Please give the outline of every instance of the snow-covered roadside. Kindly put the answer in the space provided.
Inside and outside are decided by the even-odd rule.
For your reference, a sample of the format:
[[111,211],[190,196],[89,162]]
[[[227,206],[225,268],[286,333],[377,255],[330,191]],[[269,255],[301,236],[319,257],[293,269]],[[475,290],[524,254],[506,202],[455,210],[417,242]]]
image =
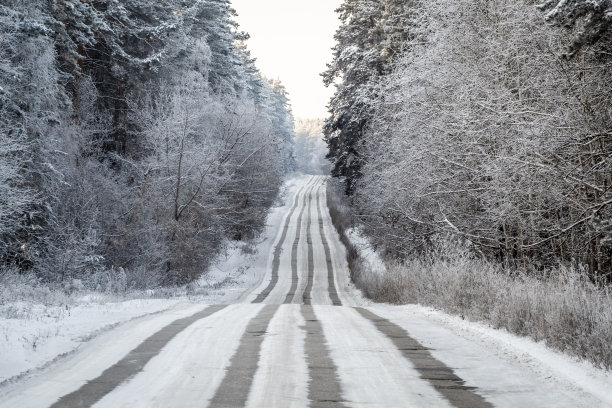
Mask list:
[[[514,406],[518,403],[533,403],[540,391],[534,389],[532,395],[524,386],[527,375],[537,387],[546,387],[558,396],[558,406],[573,406],[564,402],[564,396],[579,396],[585,407],[612,407],[612,372],[603,370],[588,362],[551,349],[543,341],[537,342],[529,338],[517,336],[504,329],[496,329],[485,323],[466,320],[426,306],[418,305],[407,305],[399,306],[374,303],[356,289],[356,293],[352,297],[352,303],[364,305],[381,316],[401,326],[420,343],[431,348],[433,355],[455,369],[458,375],[470,385],[478,385],[479,389],[499,389],[501,383],[508,390],[507,394],[494,394],[487,396],[499,406]],[[351,229],[345,234],[359,252],[361,260],[376,274],[384,274],[386,269],[383,261],[358,229]],[[516,367],[516,372],[499,373],[496,368],[502,365],[495,363],[499,359]],[[513,393],[511,390],[521,388],[521,393]]]
[[269,268],[270,256],[274,242],[282,226],[282,219],[288,212],[293,203],[293,198],[298,189],[307,183],[313,177],[308,175],[295,174],[287,178],[282,187],[277,204],[271,208],[266,221],[266,226],[258,239],[249,246],[239,243],[230,248],[209,271],[199,282],[200,286],[215,287],[222,283],[222,289],[217,303],[227,303],[238,300],[245,301],[252,290],[262,283]]
[[116,326],[139,317],[165,311],[177,306],[186,301],[171,299],[139,299],[108,303],[104,302],[104,297],[100,296],[93,300],[87,295],[72,305],[58,306],[49,306],[23,302],[6,304],[0,308],[0,384],[47,365],[61,356],[67,355],[95,336]]
[[[175,310],[181,310],[194,304],[223,304],[235,302],[263,281],[268,256],[282,217],[292,202],[293,193],[310,177],[298,175],[289,178],[283,187],[277,205],[270,210],[265,229],[258,240],[252,244],[233,243],[195,286],[188,289],[167,292],[171,299],[152,298],[123,300],[103,294],[72,295],[65,304],[47,305],[30,301],[0,302],[0,385],[36,371],[76,351],[93,338],[116,327],[143,316]],[[133,295],[134,297],[163,296],[166,290]]]
[[366,236],[361,232],[359,228],[354,227],[345,231],[346,235],[349,241],[359,252],[361,260],[366,263],[369,270],[378,274],[382,274],[386,269],[384,262],[379,254],[374,249]]
[[[544,343],[514,335],[503,329],[494,329],[485,324],[468,321],[431,308],[418,305],[395,306],[379,304],[369,308],[374,312],[401,326],[414,338],[425,346],[430,348],[433,355],[451,367],[455,368],[455,372],[470,385],[477,385],[496,406],[532,406],[544,389],[549,389],[558,400],[556,406],[574,407],[572,403],[576,398],[583,402],[583,407],[612,407],[612,373],[600,369],[589,363],[548,348]],[[513,368],[499,373],[500,366]],[[525,383],[533,386],[533,390],[526,389]],[[492,391],[501,389],[505,392]]]
[[18,381],[5,383],[0,389],[0,407],[10,407],[35,408],[48,405],[62,396],[78,389],[87,382],[100,376],[109,366],[118,362],[128,353],[162,328],[175,321],[192,315],[204,309],[208,306],[192,303],[182,303],[165,312],[133,319],[120,325],[116,330],[108,330],[83,343],[72,352],[55,360],[53,364],[49,364],[44,368],[22,378]]

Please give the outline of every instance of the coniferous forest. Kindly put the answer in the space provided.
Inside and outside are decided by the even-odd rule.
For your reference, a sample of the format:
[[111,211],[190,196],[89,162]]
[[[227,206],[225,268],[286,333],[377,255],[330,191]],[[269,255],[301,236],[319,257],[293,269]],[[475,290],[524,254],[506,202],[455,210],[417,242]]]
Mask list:
[[225,240],[247,238],[261,230],[267,211],[276,196],[284,173],[293,169],[293,119],[282,83],[266,79],[257,69],[246,45],[247,37],[233,20],[235,13],[228,0],[193,1],[181,0],[148,1],[144,0],[4,0],[0,7],[0,262],[7,267],[34,274],[44,282],[69,282],[74,278],[98,287],[115,281],[133,288],[187,283],[197,278],[219,251]]

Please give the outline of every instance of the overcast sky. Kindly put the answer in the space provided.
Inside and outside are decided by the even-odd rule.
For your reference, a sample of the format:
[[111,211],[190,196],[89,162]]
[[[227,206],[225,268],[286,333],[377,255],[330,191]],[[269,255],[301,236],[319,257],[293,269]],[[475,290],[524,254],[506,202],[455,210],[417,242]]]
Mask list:
[[252,36],[247,45],[256,59],[258,68],[269,78],[280,78],[289,92],[294,115],[300,118],[323,118],[327,116],[326,106],[333,92],[333,87],[325,88],[319,74],[326,69],[326,63],[331,62],[331,49],[334,45],[333,36],[339,24],[335,10],[340,4],[342,0],[232,0],[232,4],[238,13],[237,21],[243,31],[247,31]]

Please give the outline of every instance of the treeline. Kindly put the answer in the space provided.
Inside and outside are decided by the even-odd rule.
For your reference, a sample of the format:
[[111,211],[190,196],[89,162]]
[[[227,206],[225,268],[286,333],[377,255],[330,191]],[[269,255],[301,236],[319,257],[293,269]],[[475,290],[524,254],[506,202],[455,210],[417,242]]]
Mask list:
[[32,272],[45,282],[67,282],[77,278],[100,288],[118,281],[128,288],[191,282],[204,271],[226,240],[252,237],[262,228],[267,211],[275,197],[284,173],[293,169],[293,120],[283,85],[266,79],[257,70],[245,44],[249,35],[239,32],[229,0],[121,0],[3,0],[0,9],[0,267]]
[[465,243],[474,254],[537,273],[564,264],[586,270],[591,278],[612,278],[612,53],[612,4],[609,0],[587,1],[548,1],[541,5],[533,1],[485,0],[382,1],[346,0],[340,9],[343,23],[338,32],[334,60],[325,75],[328,85],[335,81],[337,88],[325,129],[336,176],[343,178],[353,206],[374,243],[395,258],[408,259],[427,255],[448,237]]
[[297,119],[295,125],[295,132],[294,147],[296,159],[296,169],[306,174],[323,174],[327,175],[331,172],[329,163],[325,158],[327,151],[327,146],[323,138],[323,119]]

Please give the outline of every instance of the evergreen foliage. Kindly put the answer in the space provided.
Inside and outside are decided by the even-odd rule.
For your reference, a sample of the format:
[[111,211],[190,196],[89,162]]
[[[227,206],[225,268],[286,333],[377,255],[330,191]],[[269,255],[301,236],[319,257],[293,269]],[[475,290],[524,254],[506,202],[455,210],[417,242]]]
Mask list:
[[569,48],[568,56],[572,56],[585,47],[593,45],[600,41],[609,43],[611,39],[610,35],[612,24],[612,1],[608,0],[547,0],[538,7],[542,10],[548,10],[547,19],[575,29],[577,30],[574,40]]
[[328,106],[330,114],[324,125],[324,131],[329,148],[329,157],[333,163],[332,174],[344,180],[347,193],[353,194],[355,183],[360,177],[364,162],[361,146],[364,131],[371,119],[371,110],[370,101],[377,96],[377,81],[390,72],[392,63],[402,51],[410,34],[410,20],[413,7],[413,1],[397,0],[374,1],[370,0],[345,0],[337,11],[342,24],[335,35],[336,44],[333,50],[333,59],[328,68],[322,75],[326,86],[335,85],[336,91]]

